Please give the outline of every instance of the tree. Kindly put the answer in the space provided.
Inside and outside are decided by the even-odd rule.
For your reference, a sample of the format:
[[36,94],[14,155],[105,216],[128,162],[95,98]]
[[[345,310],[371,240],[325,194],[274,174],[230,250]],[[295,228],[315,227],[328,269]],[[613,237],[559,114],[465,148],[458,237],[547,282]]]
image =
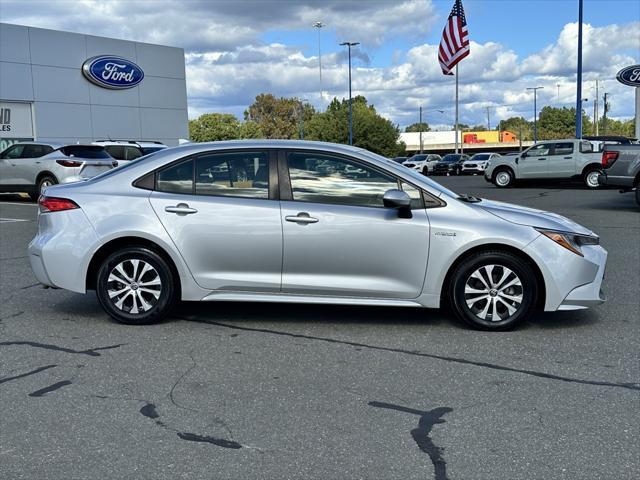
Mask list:
[[[369,105],[365,97],[357,95],[353,100],[352,106],[353,112],[353,135],[354,145],[388,157],[393,157],[405,153],[406,145],[402,142],[398,143],[400,132],[398,126],[378,114],[373,105]],[[334,98],[327,108],[326,112],[315,114],[305,126],[305,138],[336,143],[348,144],[348,115],[349,101],[344,99],[340,101]]]
[[[576,112],[575,108],[566,108],[568,107],[558,108],[546,106],[540,111],[538,122],[538,138],[544,140],[568,138],[574,138],[576,131]],[[583,134],[588,134],[591,130],[590,126],[591,122],[588,116],[582,110],[582,116]]]
[[302,120],[304,117],[304,124],[310,121],[315,112],[314,108],[308,104],[303,104],[299,99],[282,97],[278,98],[271,94],[264,93],[257,96],[254,101],[244,113],[245,121],[255,122],[266,139],[292,139],[300,137],[300,128],[302,124]]
[[606,124],[603,117],[599,118],[599,133],[602,135],[619,135],[634,138],[635,136],[635,126],[634,119],[618,120],[607,117]]
[[500,121],[498,125],[498,130],[503,131],[509,131],[515,134],[519,138],[524,141],[528,141],[533,139],[533,131],[532,124],[522,117],[512,117]]
[[480,124],[470,127],[470,130],[475,132],[476,131],[487,131],[487,127],[485,125]]
[[[469,130],[470,128],[470,126],[466,124],[462,123],[458,123],[458,130],[462,131],[463,130]],[[455,131],[455,126],[456,125],[452,126],[451,131]]]
[[240,122],[234,115],[225,113],[209,113],[202,115],[196,119],[189,121],[189,136],[192,141],[197,142],[218,141],[239,139],[246,138],[260,138],[264,136],[255,122]]
[[407,133],[412,132],[428,132],[432,130],[428,124],[429,123],[424,122],[420,123],[418,122],[410,125],[405,128],[405,132]]

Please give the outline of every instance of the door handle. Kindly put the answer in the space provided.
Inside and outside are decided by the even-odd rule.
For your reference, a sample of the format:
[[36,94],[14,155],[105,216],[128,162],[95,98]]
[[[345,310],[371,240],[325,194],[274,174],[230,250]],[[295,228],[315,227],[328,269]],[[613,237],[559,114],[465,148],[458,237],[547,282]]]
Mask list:
[[289,215],[284,217],[286,221],[298,223],[303,224],[307,224],[316,223],[319,221],[317,218],[311,217],[307,212],[301,212],[296,215]]
[[169,206],[165,207],[165,211],[171,213],[181,214],[184,215],[197,213],[197,209],[191,208],[188,205],[184,203],[179,203],[178,205],[174,206]]
[[542,161],[547,160],[546,158],[539,158],[538,161]]
[[566,156],[568,157],[564,157],[564,159],[568,159],[569,160],[574,158],[570,156]]

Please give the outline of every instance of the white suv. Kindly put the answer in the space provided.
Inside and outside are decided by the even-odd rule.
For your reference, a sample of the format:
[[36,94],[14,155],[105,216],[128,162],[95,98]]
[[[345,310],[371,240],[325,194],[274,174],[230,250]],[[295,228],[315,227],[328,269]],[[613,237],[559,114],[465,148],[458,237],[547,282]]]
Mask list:
[[144,142],[120,140],[99,140],[92,143],[95,144],[104,146],[106,151],[115,159],[119,161],[129,161],[140,157],[161,149],[167,148],[167,146],[159,142]]
[[470,159],[463,162],[461,169],[461,174],[483,174],[485,170],[489,165],[492,160],[494,161],[499,159],[501,155],[497,153],[478,153],[473,155]]
[[438,161],[442,160],[441,156],[436,154],[416,154],[403,162],[403,165],[407,167],[415,170],[426,175],[433,171],[433,167]]

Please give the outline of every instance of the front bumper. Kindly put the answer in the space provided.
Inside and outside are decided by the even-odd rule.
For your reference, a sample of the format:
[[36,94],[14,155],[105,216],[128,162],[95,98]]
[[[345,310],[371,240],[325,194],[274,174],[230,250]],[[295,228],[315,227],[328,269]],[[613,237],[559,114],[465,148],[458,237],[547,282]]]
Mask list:
[[603,303],[606,299],[601,289],[608,255],[605,249],[598,245],[582,247],[583,256],[578,255],[560,246],[545,236],[539,236],[524,249],[536,262],[542,273],[545,285],[545,311],[568,310],[575,310],[588,308]]

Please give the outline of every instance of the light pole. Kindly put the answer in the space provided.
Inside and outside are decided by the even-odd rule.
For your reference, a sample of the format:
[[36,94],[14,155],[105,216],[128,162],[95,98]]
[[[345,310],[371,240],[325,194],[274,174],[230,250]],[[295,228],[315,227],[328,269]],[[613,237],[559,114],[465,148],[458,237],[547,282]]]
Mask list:
[[583,26],[583,0],[579,0],[578,27],[578,39],[577,62],[577,75],[576,79],[577,85],[576,108],[576,126],[575,135],[577,139],[582,138],[582,48]]
[[348,47],[348,54],[349,70],[348,74],[349,78],[349,135],[349,145],[353,144],[352,118],[352,94],[351,71],[351,47],[359,45],[359,42],[343,42],[339,45]]
[[544,87],[540,86],[536,87],[530,87],[526,89],[529,90],[533,90],[534,94],[534,143],[537,143],[537,90],[542,89],[544,89]]
[[318,46],[319,76],[319,80],[320,92],[319,90],[320,98],[320,110],[322,110],[323,102],[322,74],[321,53],[321,38],[320,31],[321,33],[321,28],[325,26],[322,22],[318,21],[313,24],[313,27],[317,29],[318,33]]

